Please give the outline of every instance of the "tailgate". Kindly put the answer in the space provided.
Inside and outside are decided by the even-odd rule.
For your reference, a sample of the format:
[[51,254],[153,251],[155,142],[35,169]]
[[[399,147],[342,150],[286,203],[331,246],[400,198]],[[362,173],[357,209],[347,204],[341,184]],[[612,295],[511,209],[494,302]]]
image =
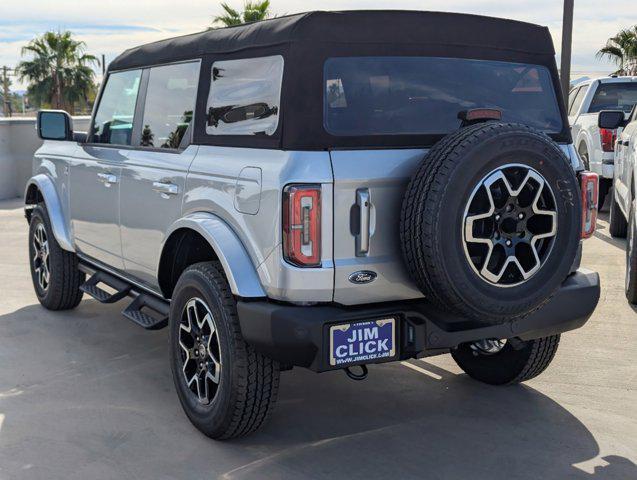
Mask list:
[[347,305],[420,298],[422,294],[409,277],[403,263],[399,232],[400,213],[404,192],[410,178],[426,153],[425,149],[396,149],[378,150],[342,150],[330,152],[334,178],[334,241],[333,248],[335,273],[334,302]]

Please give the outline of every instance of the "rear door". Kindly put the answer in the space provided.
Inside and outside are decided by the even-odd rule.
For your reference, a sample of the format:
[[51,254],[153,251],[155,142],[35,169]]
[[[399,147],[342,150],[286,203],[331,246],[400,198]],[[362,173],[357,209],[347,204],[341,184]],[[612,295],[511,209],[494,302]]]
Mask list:
[[200,65],[199,60],[154,67],[144,70],[141,93],[144,97],[139,109],[139,131],[135,135],[135,149],[129,150],[122,164],[120,219],[123,257],[126,271],[132,276],[152,287],[157,287],[157,272],[162,243],[169,226],[180,217],[187,172],[197,152],[197,147],[190,145],[190,126],[193,116]]

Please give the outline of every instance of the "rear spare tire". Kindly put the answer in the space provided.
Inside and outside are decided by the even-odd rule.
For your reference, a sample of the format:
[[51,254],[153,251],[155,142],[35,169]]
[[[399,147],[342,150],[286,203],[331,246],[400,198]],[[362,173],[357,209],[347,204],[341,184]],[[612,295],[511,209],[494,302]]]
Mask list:
[[569,161],[555,143],[547,136],[524,125],[490,122],[464,128],[444,138],[430,150],[408,186],[401,211],[401,242],[406,266],[417,285],[434,305],[462,316],[493,324],[522,317],[538,309],[550,299],[571,270],[579,246],[581,209],[578,183]]

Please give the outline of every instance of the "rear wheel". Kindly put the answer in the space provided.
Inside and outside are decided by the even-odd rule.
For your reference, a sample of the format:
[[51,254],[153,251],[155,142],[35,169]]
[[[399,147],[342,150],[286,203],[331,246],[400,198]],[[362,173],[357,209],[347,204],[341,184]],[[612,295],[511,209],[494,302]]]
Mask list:
[[614,191],[611,195],[610,215],[609,228],[609,232],[612,237],[617,238],[625,238],[627,234],[627,229],[628,225],[626,219],[617,202],[615,198]]
[[516,384],[534,378],[543,372],[549,365],[553,359],[558,347],[560,335],[553,336],[533,340],[512,342],[504,340],[489,339],[471,343],[463,344],[451,352],[453,358],[461,369],[475,380],[494,385],[505,385]]
[[585,170],[590,170],[589,156],[588,151],[585,145],[586,144],[582,144],[579,149],[578,152],[581,160],[583,164]]
[[48,214],[45,207],[41,204],[34,208],[31,214],[29,233],[29,244],[30,266],[35,293],[40,303],[49,310],[66,310],[74,308],[80,303],[83,293],[79,288],[85,279],[85,274],[79,270],[79,264],[77,256],[73,253],[64,250],[60,247],[53,234]]
[[206,435],[216,439],[227,439],[242,436],[257,430],[267,419],[276,401],[279,382],[279,367],[278,363],[259,354],[242,339],[235,302],[221,266],[218,262],[207,262],[193,265],[184,271],[176,285],[170,309],[170,358],[173,378],[182,407],[193,424]]

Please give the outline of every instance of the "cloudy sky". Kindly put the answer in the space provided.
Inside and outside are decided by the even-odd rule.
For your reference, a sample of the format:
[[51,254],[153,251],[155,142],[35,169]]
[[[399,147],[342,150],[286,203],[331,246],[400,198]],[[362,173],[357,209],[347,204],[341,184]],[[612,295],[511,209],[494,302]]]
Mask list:
[[[221,13],[217,1],[189,0],[54,0],[0,0],[0,65],[12,67],[20,61],[20,48],[34,37],[49,29],[72,30],[80,40],[86,41],[88,51],[97,56],[106,55],[107,62],[128,47],[168,37],[199,31],[209,26],[214,16]],[[559,55],[561,33],[562,0],[395,0],[389,3],[378,0],[323,0],[319,7],[325,10],[396,8],[474,13],[522,20],[549,26]],[[622,28],[637,24],[637,9],[633,0],[614,0],[610,2],[595,0],[575,0],[573,70],[587,75],[613,71],[613,66],[606,61],[597,61],[594,54],[605,42],[607,38]],[[284,0],[271,0],[273,13],[280,15],[305,11],[316,5],[306,1]],[[241,7],[243,0],[228,0],[232,6]],[[14,89],[25,88],[14,80]]]

